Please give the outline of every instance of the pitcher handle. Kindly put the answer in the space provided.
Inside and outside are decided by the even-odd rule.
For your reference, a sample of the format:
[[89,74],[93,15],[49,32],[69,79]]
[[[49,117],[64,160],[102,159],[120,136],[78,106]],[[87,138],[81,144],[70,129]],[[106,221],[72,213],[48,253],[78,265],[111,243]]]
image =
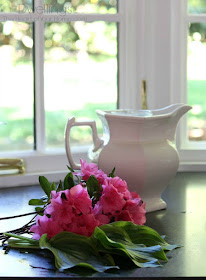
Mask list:
[[104,141],[98,137],[96,125],[96,122],[94,121],[76,122],[75,121],[75,117],[72,117],[68,119],[65,131],[65,143],[66,153],[69,161],[72,168],[75,169],[79,170],[81,166],[80,164],[76,164],[73,159],[70,146],[70,131],[72,127],[77,126],[90,126],[92,130],[92,136],[94,145],[93,152],[95,152],[103,145]]

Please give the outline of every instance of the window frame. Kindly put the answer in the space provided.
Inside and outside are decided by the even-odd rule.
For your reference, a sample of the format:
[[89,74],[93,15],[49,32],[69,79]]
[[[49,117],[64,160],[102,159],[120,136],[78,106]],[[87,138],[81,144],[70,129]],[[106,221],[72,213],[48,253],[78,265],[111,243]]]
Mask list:
[[[181,132],[179,138],[179,144],[180,154],[183,164],[182,162],[181,170],[194,171],[206,171],[206,141],[197,142],[193,141],[189,141],[186,136],[187,134],[186,117],[181,125]],[[187,73],[186,69],[187,63],[187,47],[188,29],[189,23],[198,22],[206,22],[206,14],[189,14],[187,11],[187,1],[183,1],[182,5],[182,9],[184,13],[184,20],[182,24],[183,25],[182,30],[182,58],[183,56],[182,63],[182,69],[186,65],[184,71],[182,75],[182,85],[183,97],[186,102],[187,98]]]
[[[143,0],[138,1],[134,0],[119,0],[118,14],[69,14],[65,15],[68,21],[82,20],[87,22],[94,21],[116,21],[119,26],[118,30],[119,48],[118,57],[119,75],[118,79],[119,83],[119,108],[140,108],[141,100],[140,102],[141,81],[145,76],[144,58],[145,40],[144,31],[145,33],[145,4]],[[42,19],[38,20],[39,14],[35,11],[27,15],[27,21],[34,22],[35,50],[34,55],[35,70],[34,74],[35,80],[35,96],[36,100],[34,105],[34,109],[36,117],[35,124],[36,150],[32,151],[6,152],[0,154],[0,158],[22,158],[25,163],[25,174],[21,175],[4,176],[0,176],[0,187],[9,187],[36,184],[38,184],[38,176],[41,175],[47,176],[48,180],[59,181],[67,172],[68,161],[65,150],[45,151],[45,122],[44,99],[44,22],[49,20],[52,16],[48,14],[41,15]],[[11,20],[15,20],[18,15],[19,21],[25,21],[25,14],[9,13],[0,13],[0,21]],[[77,162],[81,158],[86,159],[88,147],[81,147],[73,150],[74,158]],[[35,7],[43,5],[43,0],[34,0]],[[55,22],[62,17],[55,13],[51,15],[55,18]],[[139,27],[137,35],[136,29],[137,25]]]
[[[206,14],[192,15],[187,13],[187,0],[155,0],[157,1],[148,0],[146,9],[148,21],[146,22],[148,31],[147,34],[146,44],[147,50],[147,65],[148,63],[146,80],[148,81],[148,104],[150,109],[156,109],[177,103],[183,103],[187,104],[187,49],[188,23],[191,22],[206,22]],[[178,171],[206,171],[206,141],[199,142],[189,141],[187,137],[187,114],[181,118],[181,119],[178,125],[176,139],[177,149],[179,153],[180,163]]]

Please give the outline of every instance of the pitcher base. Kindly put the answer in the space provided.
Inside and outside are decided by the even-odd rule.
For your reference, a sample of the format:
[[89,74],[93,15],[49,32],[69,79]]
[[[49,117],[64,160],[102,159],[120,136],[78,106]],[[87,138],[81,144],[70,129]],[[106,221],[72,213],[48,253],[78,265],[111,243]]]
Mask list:
[[152,198],[148,199],[144,199],[146,200],[142,199],[145,201],[146,205],[146,210],[147,214],[149,212],[157,211],[158,210],[162,210],[167,208],[167,205],[165,201],[160,198]]

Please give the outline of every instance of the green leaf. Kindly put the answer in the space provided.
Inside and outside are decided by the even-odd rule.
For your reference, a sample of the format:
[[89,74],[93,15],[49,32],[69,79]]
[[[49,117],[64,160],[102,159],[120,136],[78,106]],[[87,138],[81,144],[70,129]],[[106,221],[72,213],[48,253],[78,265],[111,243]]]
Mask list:
[[70,171],[72,174],[74,171],[71,167],[67,165],[67,167]]
[[162,249],[167,250],[172,250],[179,247],[179,245],[171,245],[166,242],[159,234],[158,232],[151,228],[150,227],[137,225],[131,222],[124,221],[121,221],[117,222],[102,226],[101,229],[103,229],[108,236],[109,232],[109,228],[112,227],[118,228],[125,231],[130,238],[133,243],[138,244],[143,244],[146,246],[151,246],[160,245]]
[[101,195],[99,183],[95,176],[93,175],[91,175],[86,182],[86,184],[87,190],[89,195],[95,203],[98,201]]
[[102,272],[108,269],[113,268],[117,268],[111,260],[112,259],[102,257],[99,255],[97,249],[92,242],[91,238],[85,236],[79,235],[69,232],[61,232],[49,240],[45,234],[41,237],[39,243],[41,248],[50,250],[54,254],[55,258],[55,264],[58,269],[67,269],[78,266],[94,270],[95,271]]
[[51,189],[51,191],[56,190],[56,185],[53,181],[50,187]]
[[114,177],[116,176],[114,174],[115,170],[115,166],[110,174],[109,172],[108,178],[109,177],[115,178]]
[[64,180],[64,190],[69,189],[70,189],[75,185],[74,182],[73,178],[73,174],[71,172],[67,174]]
[[[142,249],[142,245],[133,244],[133,243],[126,238],[125,239],[124,237],[122,242],[118,242],[114,241],[116,234],[114,234],[114,238],[111,239],[107,237],[107,236],[104,231],[99,228],[95,228],[95,238],[99,240],[101,244],[98,248],[100,252],[106,252],[114,255],[118,255],[122,257],[130,259],[136,266],[141,267],[155,267],[159,266],[159,263],[158,258],[155,257],[158,251],[162,251],[161,247],[159,246],[151,248],[147,247],[147,251],[145,253]],[[118,238],[119,240],[119,235]]]
[[64,190],[61,179],[57,187],[56,192],[58,192]]
[[120,221],[109,224],[103,225],[99,228],[95,228],[94,237],[100,241],[98,244],[98,249],[101,251],[122,256],[127,256],[136,265],[140,267],[155,267],[160,265],[160,261],[167,261],[167,259],[164,251],[170,250],[180,247],[177,245],[171,245],[166,242],[156,231],[146,226],[142,226],[136,225],[131,222]]
[[[76,185],[80,183],[81,179],[81,177],[75,174],[76,180],[74,180],[75,184]],[[73,175],[74,172],[74,169],[67,165],[67,167]]]
[[35,211],[38,212],[38,215],[43,216],[44,214],[44,208],[39,207],[35,207]]
[[171,250],[180,247],[177,245],[170,245],[154,230],[149,227],[136,225],[131,222],[119,221],[110,224],[106,224],[99,227],[96,227],[91,237],[84,236],[68,232],[61,232],[49,240],[45,234],[40,238],[39,242],[35,240],[21,236],[5,233],[5,235],[16,239],[9,239],[8,242],[10,247],[19,248],[38,248],[51,250],[55,257],[55,264],[58,269],[68,269],[73,267],[84,268],[96,271],[101,272],[111,268],[118,268],[126,264],[128,268],[130,264],[136,265],[138,267],[156,267],[161,265],[161,261],[167,262],[165,251]]
[[40,199],[33,199],[29,200],[28,204],[31,205],[43,205],[47,202],[44,202]]
[[49,199],[51,195],[51,191],[50,184],[46,177],[42,176],[39,176],[39,182],[43,190],[47,196]]
[[167,262],[168,260],[165,254],[163,249],[162,249],[160,245],[151,246],[149,247],[145,247],[138,245],[132,247],[125,245],[126,249],[128,250],[131,255],[133,251],[135,255],[136,253],[136,251],[147,258],[150,258],[152,255],[152,258],[159,260],[165,261]]

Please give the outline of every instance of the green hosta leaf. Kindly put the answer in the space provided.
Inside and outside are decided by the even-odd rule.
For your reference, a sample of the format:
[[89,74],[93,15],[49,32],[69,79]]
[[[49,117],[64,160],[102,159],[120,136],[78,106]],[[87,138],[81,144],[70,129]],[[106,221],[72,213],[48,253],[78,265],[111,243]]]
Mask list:
[[165,254],[163,249],[162,249],[160,245],[157,245],[148,247],[144,247],[136,244],[137,247],[133,246],[132,247],[130,246],[125,245],[126,248],[132,256],[132,252],[134,252],[134,254],[139,253],[147,258],[151,258],[151,255],[153,259],[155,259],[165,261],[167,262],[168,260]]
[[[96,227],[92,237],[101,242],[97,242],[97,246],[98,250],[108,252],[113,252],[113,253],[125,256],[125,254],[127,255],[124,245],[120,242],[116,241],[113,239],[109,238],[101,228]],[[114,232],[114,236],[116,235]]]
[[120,222],[117,222],[106,225],[101,226],[101,229],[105,231],[106,235],[110,237],[110,232],[112,227],[116,227],[114,228],[119,229],[122,231],[125,231],[126,233],[134,244],[143,244],[148,247],[149,246],[151,246],[160,245],[163,250],[172,250],[179,247],[179,245],[171,245],[166,242],[159,234],[158,232],[151,228],[150,227],[137,225],[131,222],[122,221],[118,221]]
[[113,168],[112,172],[107,176],[110,177],[114,178],[115,177],[114,172],[115,174],[115,168]]
[[51,191],[50,184],[46,177],[42,176],[39,176],[39,182],[41,186],[48,198],[50,198],[51,194]]
[[71,172],[67,174],[64,180],[64,190],[69,189],[71,189],[75,184],[73,179],[73,175]]
[[87,190],[89,195],[92,199],[92,200],[96,202],[98,201],[100,196],[101,196],[99,183],[95,176],[93,175],[91,175],[86,182]]
[[131,222],[120,221],[109,224],[103,225],[99,228],[96,228],[94,234],[95,238],[99,240],[100,242],[98,246],[100,251],[106,251],[115,254],[123,256],[124,255],[128,256],[137,266],[142,267],[154,267],[160,265],[159,260],[167,261],[167,259],[164,251],[171,250],[180,246],[176,245],[171,245],[166,242],[157,232],[149,227],[136,225]]
[[[159,266],[158,253],[159,251],[159,255],[164,259],[162,260],[167,260],[167,259],[161,247],[160,246],[146,247],[148,249],[144,251],[144,247],[141,245],[135,244],[130,241],[127,237],[123,238],[122,237],[122,242],[120,242],[114,241],[115,237],[116,237],[117,232],[113,233],[114,237],[114,238],[108,238],[108,237],[102,229],[96,227],[94,237],[100,241],[101,245],[99,243],[98,249],[102,252],[106,252],[114,255],[118,255],[124,257],[129,258],[136,266],[141,267],[155,267]],[[117,238],[119,241],[119,234]]]
[[120,221],[100,226],[95,228],[93,235],[90,237],[79,235],[69,232],[61,232],[49,240],[45,233],[38,241],[25,237],[7,233],[5,235],[16,239],[9,239],[8,242],[10,247],[19,248],[35,248],[48,249],[55,255],[55,264],[58,269],[68,269],[74,267],[83,267],[91,270],[102,272],[111,268],[119,268],[118,264],[122,267],[126,262],[127,266],[132,263],[139,267],[156,267],[160,265],[160,261],[167,261],[165,251],[174,249],[180,246],[176,245],[170,245],[154,230],[146,226],[142,226],[136,225],[131,222]]
[[102,272],[108,269],[113,268],[118,268],[114,264],[112,258],[104,258],[99,255],[97,249],[92,242],[91,238],[84,236],[79,235],[69,232],[61,232],[49,240],[46,234],[42,236],[39,242],[41,248],[50,250],[54,254],[55,258],[55,264],[58,269],[68,269],[77,266],[83,267],[97,271]]
[[28,204],[31,205],[45,205],[46,202],[44,202],[40,199],[33,199],[29,200]]

